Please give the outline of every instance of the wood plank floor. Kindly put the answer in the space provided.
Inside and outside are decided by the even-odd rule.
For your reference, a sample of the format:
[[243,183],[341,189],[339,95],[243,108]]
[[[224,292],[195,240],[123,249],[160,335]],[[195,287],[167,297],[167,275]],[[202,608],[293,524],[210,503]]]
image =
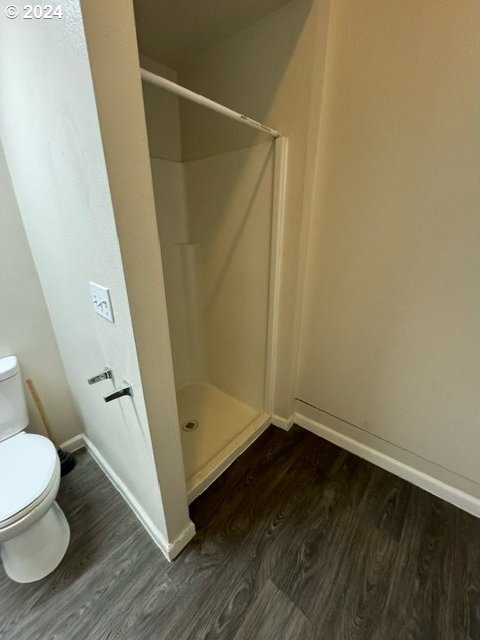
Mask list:
[[203,639],[249,640],[467,640],[480,639],[480,521],[384,471],[295,426],[288,434],[272,426],[190,509],[199,534],[173,563],[168,563],[87,453],[80,454],[77,469],[63,480],[59,500],[71,524],[72,538],[68,553],[57,570],[41,582],[28,585],[14,584],[0,571],[0,639],[5,640],[180,640]]

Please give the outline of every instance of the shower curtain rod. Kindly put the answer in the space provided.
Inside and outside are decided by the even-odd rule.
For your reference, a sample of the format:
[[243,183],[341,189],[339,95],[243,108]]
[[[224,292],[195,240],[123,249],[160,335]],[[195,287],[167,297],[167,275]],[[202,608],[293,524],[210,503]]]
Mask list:
[[280,136],[279,132],[264,125],[250,118],[201,95],[194,92],[178,84],[163,77],[141,68],[141,76],[144,80],[178,95],[189,100],[215,111],[232,119],[243,123],[255,129],[259,130],[276,138]]

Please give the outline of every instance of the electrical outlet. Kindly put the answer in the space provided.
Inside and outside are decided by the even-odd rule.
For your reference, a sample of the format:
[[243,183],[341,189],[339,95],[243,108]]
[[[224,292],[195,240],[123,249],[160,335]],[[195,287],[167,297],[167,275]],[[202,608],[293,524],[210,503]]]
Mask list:
[[110,297],[109,289],[93,282],[89,282],[91,301],[95,311],[99,315],[111,322],[114,322],[113,310]]

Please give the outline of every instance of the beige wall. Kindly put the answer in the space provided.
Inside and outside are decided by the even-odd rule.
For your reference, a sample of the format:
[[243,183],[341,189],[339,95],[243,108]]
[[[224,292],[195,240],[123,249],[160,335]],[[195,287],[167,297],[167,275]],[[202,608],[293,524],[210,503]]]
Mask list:
[[[311,0],[294,0],[257,22],[178,67],[178,81],[185,86],[268,125],[295,139],[301,133],[305,136],[307,123],[311,60],[306,57],[311,54],[312,34],[308,24],[313,12]],[[182,125],[183,158],[188,160],[249,146],[253,143],[268,141],[268,137],[209,110],[182,99],[180,105]]]
[[[162,159],[179,162],[182,158],[180,124],[179,101],[177,96],[150,83],[143,81],[142,86],[144,104],[150,157]],[[175,71],[162,63],[140,54],[140,63],[143,68],[163,77],[176,82],[178,77]]]
[[[65,3],[61,29],[56,21],[0,21],[2,103],[0,109],[0,123],[7,158],[20,209],[69,382],[88,435],[153,524],[167,548],[189,525],[179,438],[174,420],[175,402],[158,242],[154,243],[156,230],[131,2],[84,2],[92,68],[98,85],[105,91],[95,100],[79,2]],[[134,401],[127,399],[106,404],[101,396],[113,387],[108,382],[89,387],[86,378],[101,371],[106,364],[112,366],[118,384],[125,378],[133,385]],[[110,288],[116,323],[110,323],[94,313],[89,300],[88,282],[92,280]],[[149,426],[168,454],[172,469],[160,465],[162,494],[157,476]],[[97,112],[98,107],[110,177],[107,173]],[[147,413],[144,392],[153,399]],[[149,314],[139,314],[151,300]],[[133,297],[127,297],[126,280]],[[117,227],[123,249],[121,257]],[[144,367],[140,378],[139,359]],[[134,334],[132,316],[137,321]]]
[[[45,301],[21,219],[2,148],[0,143],[0,191],[1,195],[0,222],[0,358],[13,354],[17,355],[21,364],[23,377],[32,379],[41,397],[50,422],[53,436],[57,445],[82,432],[83,427],[69,389],[53,332]],[[29,430],[44,434],[41,419],[29,393],[26,392],[30,419]]]
[[[178,70],[179,82],[188,87],[279,130],[289,141],[289,164],[287,181],[285,234],[288,239],[283,252],[281,322],[278,346],[278,369],[281,373],[276,385],[275,412],[286,419],[291,414],[293,407],[291,379],[293,349],[292,341],[297,285],[298,245],[304,193],[304,180],[309,139],[309,116],[312,91],[320,92],[328,12],[328,1],[294,0],[256,23],[200,55]],[[194,105],[188,105],[182,100],[180,107],[182,126],[183,158],[188,159],[202,157],[248,146],[264,140],[244,127]],[[313,65],[315,53],[320,61],[318,66]],[[313,73],[318,71],[319,77],[313,77]]]
[[479,325],[480,316],[478,255],[480,188],[480,101],[478,75],[480,55],[478,33],[480,5],[472,0],[459,4],[453,0],[393,3],[376,0],[336,0],[331,6],[316,199],[309,236],[306,291],[297,397],[358,427],[356,438],[364,431],[392,443],[416,455],[415,465],[422,469],[427,460],[437,465],[428,471],[441,477],[444,469],[452,470],[448,482],[478,492],[470,481],[480,482],[478,434],[480,410]]
[[175,556],[193,535],[195,530],[188,514],[185,478],[179,431],[162,267],[151,174],[132,0],[82,0],[82,9],[103,144],[126,284],[141,376],[141,380],[162,501],[162,515],[165,522],[164,537],[173,547],[170,554]]

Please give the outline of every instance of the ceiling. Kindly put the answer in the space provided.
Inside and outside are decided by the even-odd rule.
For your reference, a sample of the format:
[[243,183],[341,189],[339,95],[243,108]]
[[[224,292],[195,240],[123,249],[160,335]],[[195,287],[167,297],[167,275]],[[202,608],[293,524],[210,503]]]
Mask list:
[[287,0],[134,0],[134,4],[139,48],[142,53],[175,69],[188,59],[206,50],[286,4]]

